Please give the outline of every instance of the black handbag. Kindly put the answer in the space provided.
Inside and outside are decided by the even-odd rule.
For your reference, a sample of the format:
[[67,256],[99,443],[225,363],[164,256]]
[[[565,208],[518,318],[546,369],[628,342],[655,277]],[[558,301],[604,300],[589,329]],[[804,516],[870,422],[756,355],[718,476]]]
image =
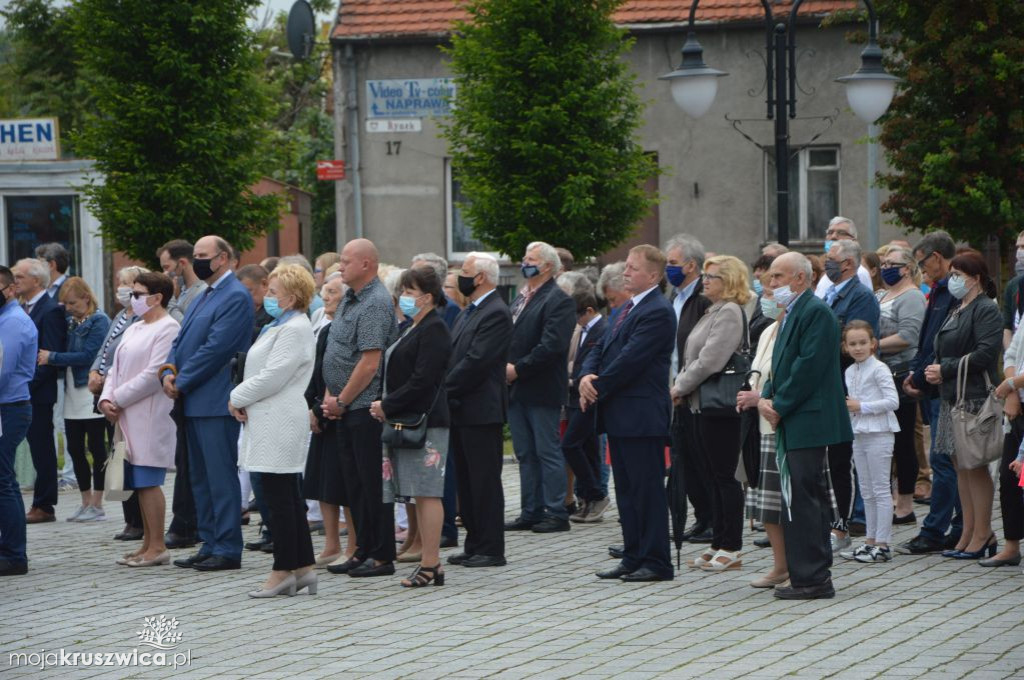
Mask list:
[[[760,417],[757,407],[741,411],[740,429],[741,445],[741,458],[749,486],[758,488],[760,480],[761,459],[760,430]],[[750,371],[747,375],[743,389],[748,392],[751,388],[750,377],[756,373],[760,375],[760,371]]]
[[384,424],[381,436],[381,440],[383,444],[393,449],[411,449],[415,450],[424,449],[426,442],[428,417],[436,402],[442,388],[439,388],[430,407],[426,413],[386,418]]
[[700,412],[709,415],[721,417],[740,417],[735,408],[737,395],[747,382],[753,359],[750,349],[746,312],[740,307],[743,320],[743,342],[739,350],[734,352],[722,370],[706,379],[699,387],[699,404]]
[[244,381],[244,375],[247,352],[236,352],[235,356],[230,361],[231,381],[233,385],[237,386]]

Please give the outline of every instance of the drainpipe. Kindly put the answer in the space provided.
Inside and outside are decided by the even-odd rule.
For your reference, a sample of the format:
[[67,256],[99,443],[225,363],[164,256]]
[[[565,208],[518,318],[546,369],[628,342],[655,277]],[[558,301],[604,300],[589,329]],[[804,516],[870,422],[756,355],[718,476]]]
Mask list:
[[357,77],[357,66],[353,48],[351,44],[345,44],[345,65],[347,72],[347,93],[345,104],[348,115],[348,124],[347,137],[349,157],[346,169],[350,173],[353,189],[353,201],[355,238],[364,238],[363,225],[360,166],[360,154],[359,141],[360,137]]

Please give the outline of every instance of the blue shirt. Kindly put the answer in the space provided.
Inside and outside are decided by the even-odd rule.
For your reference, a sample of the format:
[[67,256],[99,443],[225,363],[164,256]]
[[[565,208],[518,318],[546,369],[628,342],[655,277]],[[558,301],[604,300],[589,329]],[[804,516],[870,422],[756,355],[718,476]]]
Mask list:
[[781,336],[781,333],[784,328],[787,321],[794,306],[797,302],[807,291],[805,290],[793,298],[786,308],[786,314],[779,328],[779,333],[777,337]]
[[0,366],[0,404],[29,400],[29,383],[35,375],[36,359],[38,352],[38,332],[34,324],[16,300],[13,299],[0,308],[0,346],[3,350],[2,366]]

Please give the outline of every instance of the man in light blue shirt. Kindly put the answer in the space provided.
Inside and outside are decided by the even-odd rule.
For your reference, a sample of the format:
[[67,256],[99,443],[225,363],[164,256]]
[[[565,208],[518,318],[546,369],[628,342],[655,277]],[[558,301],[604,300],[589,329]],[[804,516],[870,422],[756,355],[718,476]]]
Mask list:
[[0,265],[0,576],[25,574],[27,570],[25,509],[14,469],[15,454],[18,446],[25,437],[31,422],[32,414],[28,384],[34,376],[38,344],[38,333],[35,325],[16,300],[13,272],[8,268]]

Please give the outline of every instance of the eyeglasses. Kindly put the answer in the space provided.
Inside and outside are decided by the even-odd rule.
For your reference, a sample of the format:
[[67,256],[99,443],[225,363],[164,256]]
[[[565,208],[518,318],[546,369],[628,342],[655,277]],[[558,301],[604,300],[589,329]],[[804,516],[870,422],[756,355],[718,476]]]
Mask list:
[[933,252],[926,256],[920,260],[917,261],[917,265],[919,268],[923,268],[925,263],[931,257],[935,254],[934,250]]
[[135,291],[132,291],[130,294],[131,298],[138,299],[153,295],[152,293]]
[[706,281],[711,280],[723,280],[722,275],[710,274],[705,273],[701,275],[702,280]]
[[831,229],[826,232],[826,239],[840,237],[840,236],[852,239],[853,237],[851,233],[847,231],[843,230],[831,230]]
[[903,267],[908,265],[910,263],[904,262],[897,262],[885,261],[880,263],[880,267]]

